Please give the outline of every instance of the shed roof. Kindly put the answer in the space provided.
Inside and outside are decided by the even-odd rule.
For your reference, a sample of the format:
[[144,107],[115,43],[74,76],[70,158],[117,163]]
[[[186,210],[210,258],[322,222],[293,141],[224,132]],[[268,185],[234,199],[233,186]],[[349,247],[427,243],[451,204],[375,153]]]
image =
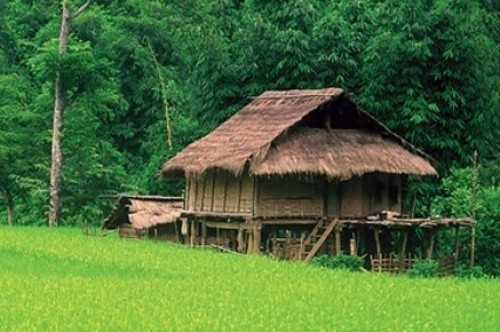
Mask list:
[[[341,176],[346,178],[352,175],[375,171],[395,173],[424,175],[437,173],[428,160],[432,159],[391,131],[379,121],[355,105],[341,88],[327,88],[326,89],[306,90],[266,91],[209,134],[191,144],[178,154],[164,164],[161,173],[165,176],[177,176],[185,173],[200,174],[211,168],[224,169],[238,175],[247,167],[255,174],[318,173],[330,176]],[[343,134],[337,132],[331,135],[324,135],[315,130],[294,131],[308,115],[325,108],[338,100],[347,101],[353,110],[370,124],[371,129],[375,128],[379,135]],[[383,166],[383,155],[377,157],[379,167],[375,170],[369,166],[364,154],[354,151],[349,155],[345,153],[348,149],[361,148],[366,152],[370,147],[393,157],[404,151],[397,161],[386,160],[387,165]],[[377,143],[360,144],[360,138],[378,138]],[[285,154],[295,154],[304,163],[293,163],[295,157]],[[335,156],[336,151],[343,151],[345,158]],[[319,159],[319,166],[314,159],[305,161],[310,156]],[[388,137],[382,141],[380,133],[384,134]],[[341,143],[346,138],[351,142]],[[404,163],[402,158],[410,157]],[[359,162],[359,167],[352,167]]]
[[135,229],[143,229],[152,227],[161,224],[171,223],[175,221],[180,217],[183,206],[183,197],[142,196],[120,196],[111,214],[103,222],[103,228],[111,229],[125,223],[130,223]]

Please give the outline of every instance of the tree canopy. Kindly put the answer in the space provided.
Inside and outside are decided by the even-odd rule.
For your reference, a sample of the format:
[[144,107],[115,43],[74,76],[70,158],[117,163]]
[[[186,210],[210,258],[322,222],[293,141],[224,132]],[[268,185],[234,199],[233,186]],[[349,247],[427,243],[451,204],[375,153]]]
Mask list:
[[[73,22],[67,53],[59,57],[57,42],[62,3],[55,1],[13,0],[0,2],[0,188],[4,199],[0,203],[2,223],[13,210],[19,224],[41,223],[46,221],[50,156],[50,144],[55,74],[61,72],[69,103],[64,115],[62,190],[62,224],[71,225],[82,221],[99,222],[104,201],[99,196],[125,192],[147,194],[179,194],[183,188],[179,183],[160,180],[158,175],[161,164],[188,144],[210,131],[246,103],[248,97],[270,89],[340,87],[351,93],[360,105],[387,124],[390,128],[438,160],[441,174],[447,176],[451,169],[469,166],[471,153],[478,151],[485,185],[497,186],[500,143],[500,7],[496,1],[443,0],[406,2],[391,0],[350,1],[290,0],[275,2],[255,0],[227,0],[212,2],[197,0],[180,1],[96,0]],[[420,211],[431,210],[432,196],[447,193],[437,180],[413,183],[414,191],[421,199]],[[72,0],[71,5],[77,8],[85,1]]]

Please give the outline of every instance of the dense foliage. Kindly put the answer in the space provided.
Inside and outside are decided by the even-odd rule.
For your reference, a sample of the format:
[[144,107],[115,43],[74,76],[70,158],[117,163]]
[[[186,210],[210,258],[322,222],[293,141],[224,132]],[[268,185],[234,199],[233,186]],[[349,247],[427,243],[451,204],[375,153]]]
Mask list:
[[312,259],[311,262],[312,265],[323,267],[331,269],[337,269],[353,271],[359,271],[363,268],[364,262],[364,258],[358,256],[348,255],[341,253],[334,256],[325,255],[321,255]]
[[85,237],[75,229],[61,228],[55,229],[0,226],[0,292],[0,319],[4,331],[46,330],[109,331],[159,330],[206,331],[289,331],[330,330],[343,331],[401,330],[418,331],[454,330],[495,331],[500,324],[499,279],[462,280],[453,278],[433,279],[394,278],[389,276],[328,270],[284,261],[275,261],[262,257],[235,255],[147,241],[127,241],[112,237]]
[[[492,228],[498,233],[498,214],[500,143],[500,7],[496,1],[469,0],[381,1],[224,0],[220,1],[185,0],[181,1],[96,0],[74,21],[67,54],[60,56],[56,50],[62,8],[58,1],[0,0],[0,172],[0,222],[12,221],[21,224],[46,224],[50,145],[55,73],[60,71],[66,90],[66,105],[63,141],[62,225],[76,224],[84,220],[96,223],[102,219],[102,210],[111,203],[100,196],[126,192],[164,195],[181,193],[181,183],[159,180],[158,173],[163,162],[226,119],[247,101],[246,97],[269,89],[341,87],[353,94],[358,103],[385,122],[392,129],[437,159],[441,175],[448,176],[451,169],[470,167],[472,152],[478,150],[482,176],[479,189],[486,202],[477,208],[483,230],[478,230],[478,252],[488,255],[482,246],[498,243],[498,239],[488,235]],[[414,212],[424,214],[431,212],[434,197],[448,197],[448,189],[436,179],[412,181]],[[71,0],[70,5],[76,9],[84,1]]]

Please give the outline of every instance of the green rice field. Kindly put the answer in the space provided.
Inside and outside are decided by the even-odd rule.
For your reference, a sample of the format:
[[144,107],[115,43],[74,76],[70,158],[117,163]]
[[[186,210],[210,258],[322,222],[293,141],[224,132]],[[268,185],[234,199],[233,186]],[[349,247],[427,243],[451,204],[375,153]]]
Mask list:
[[83,236],[79,229],[16,228],[0,227],[0,331],[231,331],[500,331],[500,279],[463,280],[454,278],[432,279],[419,279],[327,270],[300,263],[275,261],[264,257],[242,256],[148,241],[121,240],[115,235],[104,237]]

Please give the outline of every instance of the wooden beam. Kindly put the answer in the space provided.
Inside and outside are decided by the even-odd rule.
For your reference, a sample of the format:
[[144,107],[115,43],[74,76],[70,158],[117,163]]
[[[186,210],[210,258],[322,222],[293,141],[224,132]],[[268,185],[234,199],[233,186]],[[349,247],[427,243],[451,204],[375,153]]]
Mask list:
[[287,225],[291,226],[296,225],[315,225],[318,223],[318,219],[266,219],[259,222],[263,225]]
[[204,217],[222,219],[227,219],[232,220],[230,219],[238,220],[247,219],[252,216],[251,214],[247,213],[225,213],[198,211],[182,211],[182,216],[185,217]]

